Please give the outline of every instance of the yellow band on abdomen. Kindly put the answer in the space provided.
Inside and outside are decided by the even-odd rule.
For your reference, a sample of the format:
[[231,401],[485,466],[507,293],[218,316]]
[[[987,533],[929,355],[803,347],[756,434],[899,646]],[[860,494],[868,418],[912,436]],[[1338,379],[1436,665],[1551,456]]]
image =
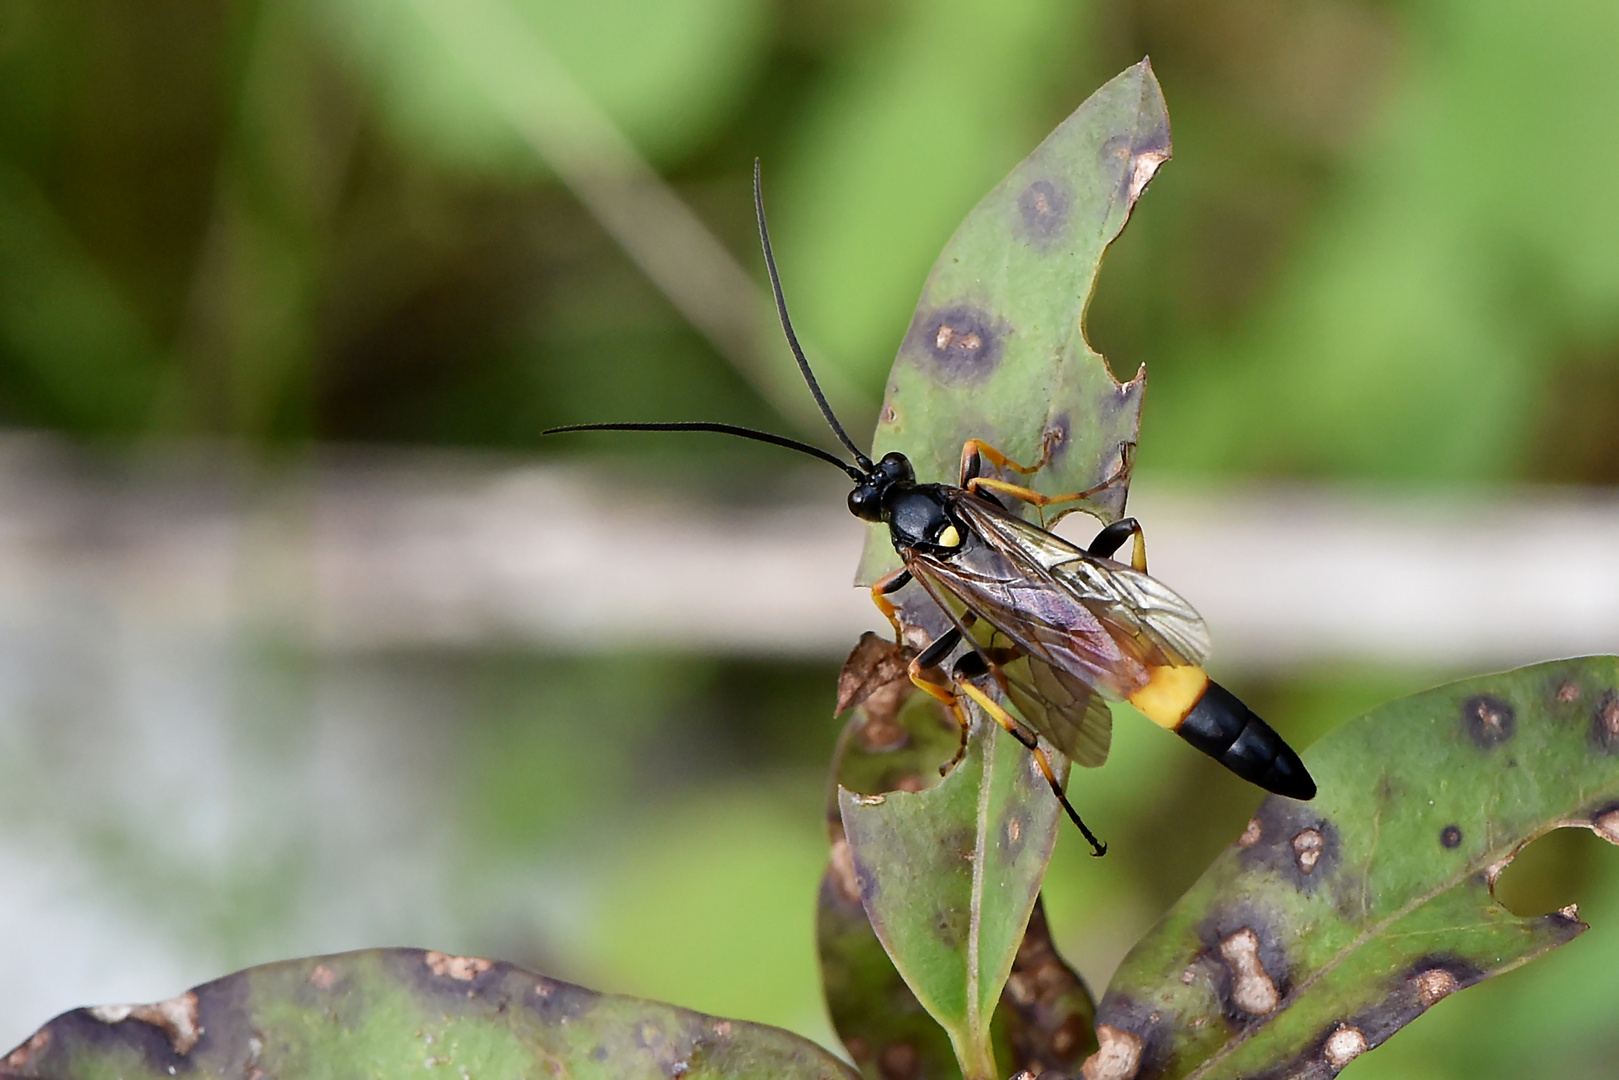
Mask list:
[[1155,723],[1171,731],[1176,730],[1187,715],[1201,699],[1209,683],[1208,674],[1199,666],[1164,666],[1151,669],[1149,682],[1129,697],[1130,703]]

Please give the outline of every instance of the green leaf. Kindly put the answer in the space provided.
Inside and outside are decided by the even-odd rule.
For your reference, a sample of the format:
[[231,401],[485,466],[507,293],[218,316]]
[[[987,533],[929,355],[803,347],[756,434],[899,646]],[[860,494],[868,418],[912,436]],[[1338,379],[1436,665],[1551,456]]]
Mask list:
[[1557,827],[1584,826],[1619,844],[1619,657],[1598,657],[1549,663],[1460,682],[1380,706],[1331,733],[1304,756],[1321,789],[1311,804],[1269,796],[1243,834],[1124,960],[1097,1013],[1103,1051],[1087,1065],[1086,1077],[1234,1078],[1261,1075],[1328,1077],[1451,993],[1521,965],[1584,931],[1574,909],[1522,919],[1496,902],[1492,888],[1500,872],[1527,843]]
[[898,1075],[923,1080],[949,1080],[960,1075],[948,1036],[911,992],[873,930],[864,910],[841,817],[839,793],[845,790],[865,795],[927,788],[940,782],[938,767],[952,758],[959,741],[958,727],[933,698],[915,691],[904,671],[911,652],[868,632],[853,650],[839,680],[839,712],[853,706],[834,753],[827,812],[832,855],[818,894],[816,931],[823,987],[831,1020],[850,1055],[867,1080],[879,1080]]
[[839,799],[854,884],[870,923],[911,991],[949,1036],[957,1057],[970,1080],[997,1076],[990,1025],[1033,908],[1056,837],[1059,808],[1029,752],[997,725],[980,722],[962,761],[936,785],[923,791],[866,795],[840,790]]
[[[1170,150],[1169,126],[1162,93],[1145,59],[1095,92],[969,214],[934,265],[892,370],[872,453],[907,453],[923,481],[956,482],[963,442],[979,437],[1022,464],[1034,464],[1049,441],[1053,453],[1049,465],[1025,483],[1051,495],[1093,488],[1126,463],[1137,437],[1144,372],[1122,386],[1084,338],[1082,322],[1103,253],[1125,224],[1134,203]],[[896,563],[885,527],[871,527],[859,576],[867,584]],[[1108,522],[1122,513],[1126,488],[1119,483],[1084,506]]]
[[269,964],[241,971],[156,1005],[77,1009],[53,1019],[0,1063],[7,1076],[96,1078],[243,1077],[472,1077],[489,1080],[567,1076],[576,1080],[667,1080],[671,1077],[850,1080],[854,1071],[814,1044],[777,1028],[714,1017],[646,1000],[603,994],[521,970],[509,964],[410,949],[379,949]]
[[[836,796],[839,787],[864,795],[925,788],[939,783],[938,768],[954,755],[959,737],[956,722],[930,697],[915,691],[903,670],[910,652],[867,632],[853,651],[840,679],[839,707],[855,702],[833,758],[834,783],[827,816],[833,854],[818,897],[817,937],[828,1012],[849,1053],[868,1080],[884,1080],[897,1075],[923,1080],[942,1080],[960,1075],[949,1039],[910,991],[866,918]],[[1025,1069],[1038,1074],[1053,1068],[1071,1073],[1094,1047],[1094,1003],[1084,983],[1055,950],[1038,898],[992,1023],[996,1059],[1003,1075]]]

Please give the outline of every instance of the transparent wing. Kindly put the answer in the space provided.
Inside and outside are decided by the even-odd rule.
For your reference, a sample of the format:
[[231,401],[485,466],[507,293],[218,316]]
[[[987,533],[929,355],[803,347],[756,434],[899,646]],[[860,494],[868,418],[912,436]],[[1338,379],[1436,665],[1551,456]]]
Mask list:
[[1006,559],[1031,580],[1062,591],[1089,610],[1124,650],[1145,666],[1203,665],[1211,649],[1206,624],[1191,605],[1161,582],[1124,564],[1092,554],[963,490],[951,505],[988,546],[1004,553]]
[[1147,672],[1114,638],[1085,606],[1065,592],[1029,579],[1000,553],[973,537],[947,561],[915,553],[905,562],[923,586],[991,660],[998,680],[1028,724],[1077,764],[1094,767],[1106,760],[1111,738],[1111,715],[1102,694],[1121,699],[1146,682]]

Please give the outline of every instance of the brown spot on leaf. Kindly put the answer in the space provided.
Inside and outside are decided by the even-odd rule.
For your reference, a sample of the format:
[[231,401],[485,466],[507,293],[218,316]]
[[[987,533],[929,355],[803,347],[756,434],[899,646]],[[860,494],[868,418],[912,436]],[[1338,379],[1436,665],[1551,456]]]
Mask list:
[[335,973],[326,964],[317,964],[308,977],[308,981],[317,988],[323,990],[330,989],[336,979]]
[[891,403],[885,403],[880,414],[880,422],[886,425],[891,425],[898,418],[894,407]]
[[1250,819],[1236,842],[1236,846],[1240,849],[1246,849],[1251,847],[1261,839],[1263,832],[1262,825],[1257,817]]
[[1080,1069],[1084,1080],[1133,1080],[1140,1068],[1144,1042],[1139,1035],[1100,1023],[1096,1029],[1100,1048],[1086,1060]]
[[1309,828],[1301,831],[1293,837],[1292,844],[1297,864],[1301,872],[1307,875],[1314,870],[1322,854],[1325,842],[1321,833],[1317,829]]
[[1455,975],[1443,968],[1432,968],[1420,972],[1412,976],[1409,981],[1412,989],[1423,1008],[1427,1008],[1453,993],[1460,988]]
[[1597,835],[1615,845],[1619,845],[1619,806],[1612,806],[1593,815],[1592,828]]
[[1132,162],[1128,194],[1129,203],[1137,201],[1148,185],[1158,169],[1170,157],[1167,152],[1151,149],[1147,149],[1135,155]]
[[162,1029],[176,1055],[185,1056],[195,1046],[203,1033],[199,1020],[199,1003],[195,992],[189,991],[174,998],[153,1004],[91,1007],[86,1011],[94,1018],[111,1026],[131,1019]]
[[12,1051],[4,1060],[7,1069],[21,1070],[26,1068],[32,1058],[40,1054],[48,1048],[51,1040],[49,1028],[42,1028],[37,1031],[23,1044]]
[[1263,1016],[1273,1012],[1279,1003],[1280,996],[1275,983],[1262,964],[1259,954],[1260,942],[1258,934],[1251,928],[1244,928],[1219,942],[1218,950],[1231,974],[1230,1002],[1237,1008],[1253,1016]]
[[1581,696],[1581,688],[1575,683],[1570,681],[1562,684],[1556,689],[1555,700],[1560,703],[1567,704],[1577,702]]
[[1327,1040],[1323,1050],[1323,1058],[1333,1069],[1341,1069],[1369,1049],[1366,1037],[1359,1029],[1352,1027],[1339,1027]]
[[454,956],[435,951],[427,951],[424,956],[424,961],[433,974],[442,977],[447,977],[461,981],[470,981],[490,970],[493,965],[490,960],[477,957]]
[[1023,814],[1013,809],[1003,821],[998,852],[1002,861],[1009,864],[1016,861],[1021,853],[1029,826]]
[[1501,698],[1486,694],[1479,694],[1469,698],[1463,703],[1462,712],[1463,725],[1472,741],[1482,749],[1492,749],[1511,739],[1515,732],[1516,720],[1514,708]]
[[881,1075],[887,1080],[912,1080],[917,1074],[919,1056],[915,1047],[908,1042],[897,1041],[887,1045],[880,1054],[878,1064]]
[[1463,832],[1457,824],[1448,824],[1441,830],[1439,839],[1442,846],[1448,849],[1453,849],[1458,847],[1463,840]]
[[1612,689],[1607,689],[1601,696],[1593,710],[1591,733],[1593,742],[1600,748],[1610,753],[1619,751],[1619,694]]

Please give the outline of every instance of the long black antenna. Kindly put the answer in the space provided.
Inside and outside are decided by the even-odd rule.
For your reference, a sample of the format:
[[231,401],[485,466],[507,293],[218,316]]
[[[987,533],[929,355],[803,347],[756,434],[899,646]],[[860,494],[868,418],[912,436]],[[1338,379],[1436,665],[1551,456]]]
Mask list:
[[760,163],[756,157],[754,169],[754,200],[762,247],[779,317],[784,333],[801,372],[821,412],[838,438],[853,455],[862,469],[869,473],[873,467],[873,463],[848,436],[831,409],[811,369],[791,324],[769,237],[762,195]]
[[[711,422],[624,422],[620,423],[588,423],[551,428],[543,431],[543,435],[567,432],[607,430],[616,431],[693,431],[726,434],[791,449],[833,464],[857,482],[867,479],[864,473],[826,451],[812,445],[771,433],[728,424]],[[870,460],[864,460],[867,470],[871,468]]]

